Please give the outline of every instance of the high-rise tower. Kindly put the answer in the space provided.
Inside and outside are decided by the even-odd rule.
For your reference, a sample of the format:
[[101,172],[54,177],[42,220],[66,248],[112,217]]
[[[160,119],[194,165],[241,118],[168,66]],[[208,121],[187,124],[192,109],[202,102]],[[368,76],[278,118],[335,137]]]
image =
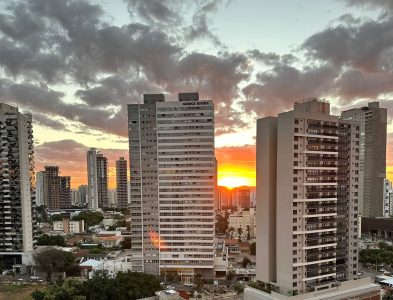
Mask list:
[[116,162],[116,180],[117,186],[116,190],[117,196],[117,208],[123,209],[127,208],[128,204],[128,200],[127,167],[127,161],[123,158],[125,157],[120,157]]
[[108,177],[107,158],[103,156],[103,154],[97,152],[96,148],[92,148],[87,151],[87,164],[88,186],[88,191],[87,195],[88,199],[88,205],[90,209],[96,209],[103,208],[108,206]]
[[[0,252],[4,265],[21,263],[21,258],[15,254],[21,252],[33,251],[33,234],[35,230],[34,216],[35,200],[34,150],[32,120],[31,115],[19,113],[18,108],[6,104],[0,103],[0,171]],[[7,254],[13,254],[11,261],[7,261]]]
[[345,111],[341,114],[343,118],[349,120],[357,120],[360,124],[360,137],[359,174],[360,189],[359,190],[359,210],[362,216],[369,217],[382,217],[384,214],[384,204],[383,200],[384,190],[384,180],[386,176],[386,152],[387,130],[387,108],[380,108],[378,102],[370,102],[367,107],[357,108]]
[[358,123],[330,115],[330,104],[317,99],[309,99],[303,102],[295,103],[294,110],[278,114],[278,117],[268,117],[257,120],[257,279],[268,284],[274,283],[279,289],[295,293],[325,289],[335,286],[337,282],[357,278],[358,262],[357,242],[359,234],[357,230],[359,179],[359,149],[360,127]]
[[197,273],[211,278],[213,274],[214,233],[215,166],[214,147],[214,114],[212,101],[199,99],[198,93],[180,93],[178,101],[164,101],[164,94],[144,95],[144,104],[133,104],[128,106],[130,155],[132,229],[132,249],[134,270],[157,274],[165,272],[181,272],[183,281],[189,281]]

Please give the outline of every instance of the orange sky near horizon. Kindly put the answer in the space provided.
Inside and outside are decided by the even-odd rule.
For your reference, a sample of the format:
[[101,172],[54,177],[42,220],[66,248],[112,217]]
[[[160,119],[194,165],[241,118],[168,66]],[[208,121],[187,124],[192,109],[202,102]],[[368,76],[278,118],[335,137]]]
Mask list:
[[[218,184],[230,188],[244,185],[251,186],[255,186],[256,182],[256,149],[254,145],[245,145],[243,146],[221,147],[215,149],[216,156],[218,164]],[[82,184],[87,184],[85,154],[83,148],[83,153],[72,155],[72,157],[79,157],[73,161],[67,161],[63,164],[58,162],[62,176],[71,176],[71,183],[73,190]],[[115,161],[120,156],[125,156],[127,159],[127,150],[102,150],[103,154],[108,157],[109,188],[113,190],[116,186],[116,174]],[[393,181],[393,165],[391,160],[390,149],[388,144],[387,167],[387,176],[389,180]],[[57,165],[53,162],[48,161],[44,164],[41,162],[37,164],[36,172],[42,170],[44,165]],[[79,148],[77,151],[82,152]]]

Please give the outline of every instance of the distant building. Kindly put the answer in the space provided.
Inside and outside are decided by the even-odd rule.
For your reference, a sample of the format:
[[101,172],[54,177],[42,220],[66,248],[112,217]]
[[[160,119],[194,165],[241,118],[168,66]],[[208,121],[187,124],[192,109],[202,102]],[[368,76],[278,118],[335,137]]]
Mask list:
[[232,207],[232,196],[231,192],[227,187],[223,186],[219,186],[217,187],[217,191],[216,206],[218,210],[221,210],[230,207]]
[[81,204],[85,204],[88,203],[88,196],[87,198],[88,192],[88,186],[86,185],[82,185],[78,187],[79,196],[80,198],[80,202]]
[[81,202],[79,190],[71,190],[71,204],[75,206],[79,205]]
[[217,190],[216,205],[216,209],[219,210],[231,208],[239,210],[252,207],[251,202],[253,196],[255,199],[255,187],[243,186],[237,187],[230,189],[224,186],[218,186],[216,192]]
[[384,215],[384,202],[382,201],[384,192],[384,180],[386,177],[386,152],[387,130],[387,108],[379,108],[379,102],[369,102],[367,107],[357,108],[345,111],[340,115],[347,120],[355,120],[360,123],[359,160],[359,211],[363,217],[380,217]]
[[45,172],[43,171],[41,171],[36,173],[36,204],[37,206],[41,206],[45,205],[45,195],[44,184]]
[[52,210],[56,210],[64,208],[71,208],[71,197],[70,180],[71,180],[69,176],[59,176],[59,166],[45,166],[44,177],[44,200],[45,204],[48,208]]
[[384,181],[384,191],[383,195],[384,209],[384,217],[388,217],[393,216],[393,190],[392,183],[390,180],[386,179]]
[[249,232],[250,238],[254,238],[255,228],[255,212],[254,208],[249,208],[251,209],[244,210],[240,212],[235,212],[229,215],[228,222],[228,228],[234,228],[236,235],[239,228],[243,229],[242,230],[242,237],[246,238]]
[[34,146],[33,137],[32,118],[30,114],[21,114],[16,107],[0,103],[0,139],[1,147],[0,164],[1,168],[0,181],[0,263],[7,268],[13,265],[22,263],[22,252],[33,251],[33,238],[36,228],[34,216],[35,214],[35,201]]
[[232,190],[233,200],[233,205],[239,208],[250,208],[251,190],[251,188],[247,186],[240,186],[242,187],[237,187]]
[[62,221],[54,221],[53,224],[53,230],[56,231],[60,231],[68,234],[69,233],[77,234],[85,231],[84,222],[84,220],[74,221],[70,220],[70,219],[65,217]]
[[97,152],[96,148],[92,148],[87,151],[87,163],[88,185],[88,191],[87,195],[88,199],[88,204],[90,209],[96,209],[103,208],[108,206],[108,177],[107,158],[103,156],[103,154]]
[[108,207],[112,207],[113,208],[117,207],[117,193],[116,189],[112,189],[108,190]]
[[127,208],[128,204],[128,195],[127,174],[127,161],[123,158],[125,157],[120,157],[120,159],[116,161],[116,181],[117,185],[116,189],[117,193],[117,208],[122,209],[123,209]]

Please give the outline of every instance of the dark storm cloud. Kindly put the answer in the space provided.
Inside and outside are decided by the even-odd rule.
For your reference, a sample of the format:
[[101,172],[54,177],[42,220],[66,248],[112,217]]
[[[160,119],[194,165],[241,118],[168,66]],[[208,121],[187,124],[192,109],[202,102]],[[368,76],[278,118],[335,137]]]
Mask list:
[[[205,18],[207,14],[217,9],[219,2],[209,1],[186,2],[180,1],[130,1],[130,9],[132,6],[141,17],[145,16],[146,25],[136,22],[119,27],[108,24],[103,21],[104,14],[101,7],[84,0],[77,1],[65,0],[33,0],[29,1],[17,1],[6,8],[0,22],[0,68],[13,79],[18,79],[18,83],[9,81],[0,92],[13,102],[29,108],[34,112],[56,115],[79,122],[95,129],[126,136],[126,104],[141,100],[143,92],[163,92],[176,93],[180,90],[200,90],[203,95],[218,102],[225,101],[230,107],[234,97],[238,95],[237,84],[248,77],[243,71],[246,57],[236,54],[205,55],[198,53],[186,53],[177,34],[171,36],[161,30],[154,22],[178,22],[181,18],[180,11],[191,5],[196,9],[195,16]],[[52,87],[57,83],[73,84],[80,87],[74,95],[84,103],[64,103],[65,95]],[[235,128],[236,118],[231,118],[231,128]],[[57,124],[52,123],[53,128],[59,128]],[[228,130],[228,123],[222,125]],[[169,9],[161,9],[163,4]],[[51,122],[46,122],[46,126],[50,126]]]
[[338,66],[342,66],[358,68],[368,72],[373,72],[389,68],[393,59],[392,51],[393,43],[393,19],[378,21],[367,21],[358,26],[347,26],[341,25],[333,28],[329,28],[310,37],[303,43],[302,47],[311,58],[323,61],[329,61]]
[[36,113],[34,113],[34,117],[33,121],[43,126],[48,127],[55,130],[64,131],[68,131],[68,130],[65,124],[62,122],[52,118],[44,114]]
[[332,82],[337,75],[336,69],[330,65],[325,65],[309,67],[302,70],[289,65],[284,65],[278,64],[268,71],[257,74],[257,82],[248,85],[242,90],[247,99],[241,103],[246,112],[257,112],[260,116],[273,115],[284,108],[289,109],[295,101],[310,97],[321,97],[329,93],[332,87]]
[[393,12],[393,2],[390,0],[344,0],[348,5],[353,6],[361,6],[371,8],[381,8],[386,10],[383,12],[391,11],[389,12]]
[[337,90],[336,93],[344,100],[349,100],[360,98],[365,98],[374,99],[386,93],[389,93],[393,91],[393,75],[391,72],[367,73],[361,70],[355,70],[351,69],[341,74],[337,80],[335,86]]

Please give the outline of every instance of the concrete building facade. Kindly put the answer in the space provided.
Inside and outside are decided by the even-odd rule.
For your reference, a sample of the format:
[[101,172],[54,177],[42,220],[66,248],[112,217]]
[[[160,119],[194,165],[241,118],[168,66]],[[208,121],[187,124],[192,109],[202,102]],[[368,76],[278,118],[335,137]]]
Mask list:
[[389,179],[385,178],[384,181],[384,191],[383,195],[384,209],[384,217],[388,217],[393,216],[393,188],[392,183]]
[[360,141],[359,179],[360,185],[359,210],[362,216],[369,217],[381,217],[384,213],[383,195],[384,191],[384,180],[386,176],[386,151],[387,129],[387,108],[380,108],[378,102],[370,102],[367,107],[357,108],[345,111],[341,115],[344,119],[351,120],[357,120],[360,124]]
[[330,115],[330,107],[329,103],[314,98],[295,103],[293,111],[281,113],[276,117],[266,117],[257,121],[257,227],[257,277],[259,281],[275,285],[292,293],[300,293],[333,287],[337,282],[357,278],[358,262],[357,244],[358,236],[357,220],[358,216],[359,170],[359,142],[360,128],[356,122],[346,121],[336,116]]
[[59,176],[59,166],[45,166],[44,177],[44,202],[47,207],[51,210],[56,210],[64,208],[71,208],[71,195],[70,182],[71,178],[68,176]]
[[126,209],[128,205],[128,193],[127,172],[127,160],[124,159],[124,157],[120,157],[116,162],[116,181],[117,185],[116,189],[117,195],[117,208],[124,209]]
[[197,93],[179,94],[179,101],[164,101],[164,95],[144,95],[144,104],[129,105],[130,154],[132,229],[131,248],[140,262],[137,266],[145,272],[156,274],[167,272],[179,272],[184,281],[190,281],[195,274],[202,274],[206,277],[212,277],[214,264],[214,225],[215,175],[214,138],[214,114],[212,101],[200,100]]
[[36,173],[36,204],[37,206],[41,206],[45,205],[45,197],[44,182],[44,178],[45,174],[44,171],[41,171]]
[[0,259],[4,265],[8,265],[7,257],[16,256],[11,258],[13,264],[17,263],[21,263],[21,257],[16,254],[33,250],[33,238],[36,227],[34,218],[35,204],[35,185],[34,162],[34,150],[32,120],[31,114],[21,114],[17,108],[0,102],[0,140],[1,144],[0,155],[0,163],[1,167],[0,182]]
[[107,158],[100,153],[94,148],[90,148],[87,152],[87,167],[88,185],[87,192],[88,204],[89,208],[94,210],[108,206],[108,175]]

